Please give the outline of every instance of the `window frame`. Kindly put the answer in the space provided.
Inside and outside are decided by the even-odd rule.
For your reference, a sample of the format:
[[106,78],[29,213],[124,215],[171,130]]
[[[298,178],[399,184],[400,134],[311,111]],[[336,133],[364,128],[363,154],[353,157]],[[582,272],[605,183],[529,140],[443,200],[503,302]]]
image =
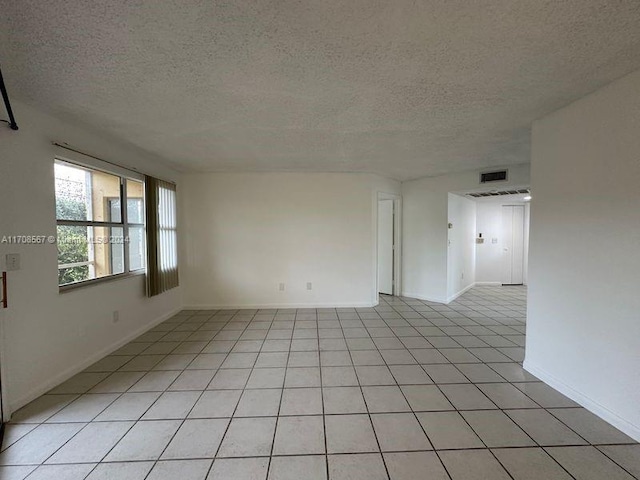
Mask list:
[[[129,232],[129,227],[142,227],[145,252],[147,247],[146,228],[146,220],[143,214],[142,223],[128,223],[127,181],[130,180],[142,183],[142,198],[143,212],[146,207],[145,188],[145,179],[143,175],[131,170],[91,157],[75,152],[67,151],[57,147],[53,162],[54,168],[56,163],[61,162],[69,165],[118,177],[120,188],[120,222],[87,220],[66,220],[57,218],[55,213],[56,231],[58,226],[94,227],[105,228],[110,236],[113,228],[122,228],[123,238],[128,238]],[[99,277],[62,285],[58,284],[59,293],[63,293],[71,290],[114,280],[145,275],[147,270],[146,259],[144,267],[136,270],[130,270],[130,247],[129,242],[123,241],[123,272],[113,273]],[[112,245],[108,244],[109,263],[111,266],[111,255]],[[104,208],[108,208],[108,200],[118,197],[104,197],[105,203]],[[90,264],[92,260],[88,262],[77,262],[81,264]],[[54,205],[58,201],[54,193]],[[59,273],[61,264],[57,263]]]
[[[120,200],[125,205],[121,205],[120,212],[121,219],[126,217],[126,227],[123,225],[116,227],[107,226],[109,237],[114,237],[113,228],[123,228],[123,238],[131,238],[130,231],[131,227],[137,228],[142,227],[144,248],[146,248],[146,230],[144,220],[144,209],[145,205],[144,200],[144,180],[142,186],[143,197],[123,198],[108,196],[104,197],[105,204],[104,206],[105,212],[108,212],[108,216],[111,217],[111,202],[115,200]],[[146,270],[146,257],[144,254],[145,263],[143,267],[131,269],[131,240],[125,242],[125,248],[123,248],[123,273],[127,272],[132,273]],[[141,203],[143,223],[130,222],[128,210],[129,206],[129,200],[133,200]],[[120,177],[121,181],[120,187],[126,196],[128,192],[126,184],[132,178],[126,177]],[[113,243],[109,243],[108,247],[110,267],[113,271],[113,250],[114,252]]]

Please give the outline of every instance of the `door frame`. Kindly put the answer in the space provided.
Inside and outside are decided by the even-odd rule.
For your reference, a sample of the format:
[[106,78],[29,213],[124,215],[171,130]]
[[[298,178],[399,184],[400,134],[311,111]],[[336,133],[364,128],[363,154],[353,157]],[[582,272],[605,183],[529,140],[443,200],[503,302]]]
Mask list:
[[[5,356],[5,323],[7,320],[8,308],[6,309],[0,305],[0,410],[1,421],[0,426],[0,439],[4,431],[4,423],[8,422],[11,417],[11,411],[9,407],[7,388],[6,390],[7,381],[6,383]],[[0,262],[0,268],[4,268],[4,262]],[[1,278],[0,283],[2,283]]]
[[379,292],[378,279],[378,220],[379,200],[393,200],[394,212],[394,217],[393,221],[394,229],[393,294],[395,296],[401,295],[401,288],[402,248],[402,199],[401,195],[378,191],[374,196],[374,201],[375,205],[374,212],[374,225],[373,234],[375,247],[373,253],[374,258],[373,261],[373,284],[374,288],[372,293],[373,305],[378,304],[378,296]]
[[[501,236],[504,236],[504,208],[507,207],[511,208],[518,207],[522,207],[522,279],[522,283],[503,283],[504,278],[501,278],[500,282],[501,286],[510,286],[527,285],[527,268],[528,246],[528,229],[527,206],[523,203],[511,203],[501,205],[501,214],[503,223],[501,227]],[[504,250],[503,251],[503,256],[501,261],[504,262]],[[504,268],[504,263],[501,267],[502,272]],[[510,248],[513,250],[513,243]],[[512,233],[513,231],[513,222],[512,224]]]

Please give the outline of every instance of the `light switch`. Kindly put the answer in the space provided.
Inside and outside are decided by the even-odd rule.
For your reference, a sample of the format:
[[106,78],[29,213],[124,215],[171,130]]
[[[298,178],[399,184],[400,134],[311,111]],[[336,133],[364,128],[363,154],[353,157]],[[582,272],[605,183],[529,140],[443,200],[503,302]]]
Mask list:
[[7,254],[6,257],[6,270],[9,271],[13,271],[20,270],[20,254]]

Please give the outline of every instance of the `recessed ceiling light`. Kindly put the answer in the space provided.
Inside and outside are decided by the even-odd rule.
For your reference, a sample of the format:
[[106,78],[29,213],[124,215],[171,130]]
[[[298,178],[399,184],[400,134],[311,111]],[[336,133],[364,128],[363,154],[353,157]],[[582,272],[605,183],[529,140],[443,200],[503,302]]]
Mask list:
[[523,198],[524,201],[529,201],[533,198],[529,195],[525,196]]

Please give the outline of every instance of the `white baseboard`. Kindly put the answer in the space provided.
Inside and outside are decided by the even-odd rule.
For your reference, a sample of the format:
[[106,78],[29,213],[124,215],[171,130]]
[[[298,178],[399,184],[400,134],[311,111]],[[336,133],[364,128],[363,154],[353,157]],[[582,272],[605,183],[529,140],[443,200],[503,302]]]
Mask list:
[[183,309],[183,306],[160,316],[144,326],[132,332],[128,335],[107,347],[95,353],[79,364],[73,366],[50,379],[45,383],[32,390],[25,395],[13,401],[9,406],[10,409],[9,414],[16,411],[23,406],[34,400],[82,371],[96,362],[120,348],[142,334],[168,319]]
[[472,283],[455,294],[447,298],[446,304],[450,303],[468,291],[475,286],[476,286],[476,283]]
[[532,364],[525,359],[523,365],[524,369],[558,391],[615,427],[636,441],[640,442],[640,426],[632,424],[626,420],[599,403],[594,401],[585,395],[544,370]]
[[446,299],[431,297],[419,294],[408,292],[402,292],[401,295],[405,297],[409,297],[413,298],[437,303],[448,304],[456,299],[474,287],[479,286],[502,286],[502,283],[498,282],[474,282],[468,286],[451,296]]
[[377,306],[377,300],[375,303],[367,302],[339,303],[278,303],[256,304],[186,304],[181,308],[187,310],[211,310],[234,309],[273,309],[280,308],[284,309],[289,308],[369,308]]
[[447,304],[453,301],[460,296],[465,293],[477,284],[473,283],[455,294],[445,299],[441,298],[431,297],[419,294],[408,292],[402,292],[402,296],[406,297],[415,298],[415,299],[444,304]]
[[414,298],[420,300],[428,301],[430,302],[446,304],[446,299],[431,297],[426,296],[419,294],[408,292],[403,292],[402,291],[401,296],[405,297]]

